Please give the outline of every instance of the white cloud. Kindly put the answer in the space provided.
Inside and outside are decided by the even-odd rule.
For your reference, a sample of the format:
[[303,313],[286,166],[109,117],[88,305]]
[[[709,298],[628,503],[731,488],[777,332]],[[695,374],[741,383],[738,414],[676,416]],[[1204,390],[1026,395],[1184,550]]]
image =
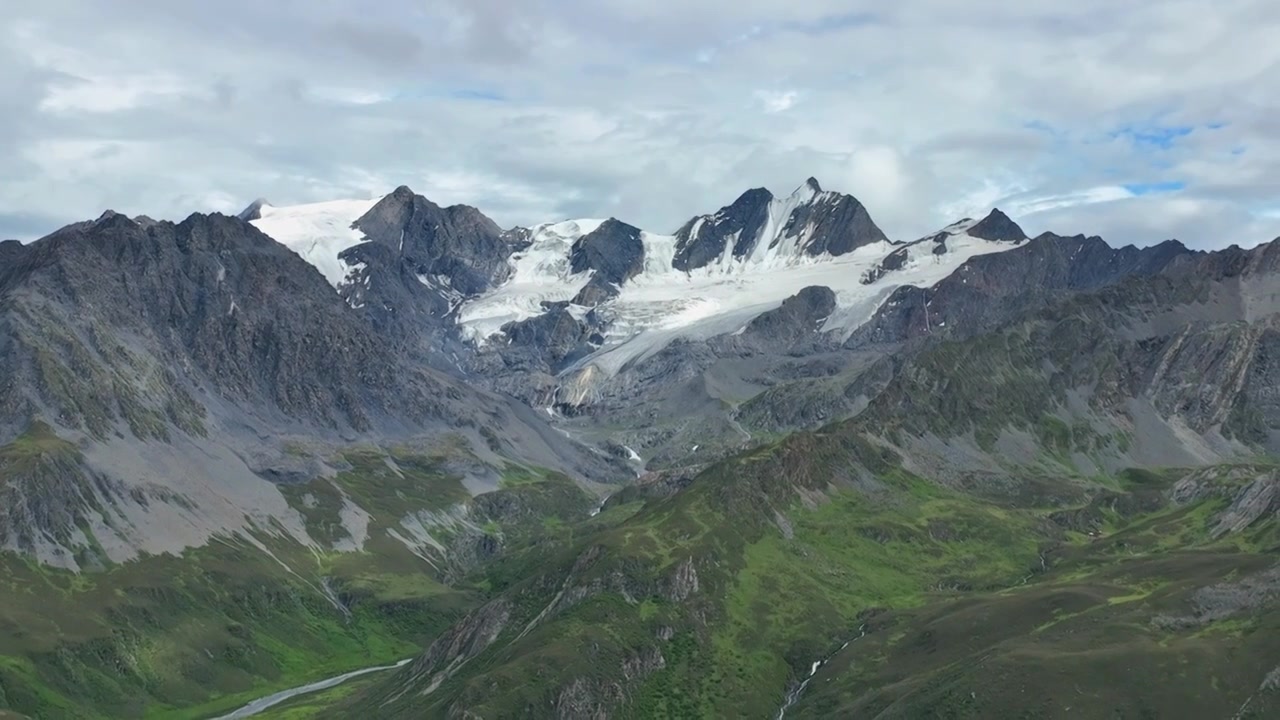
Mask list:
[[39,109],[50,112],[72,112],[79,111],[93,113],[116,112],[141,107],[158,98],[178,96],[186,92],[182,84],[177,78],[160,74],[110,77],[87,77],[74,79],[64,84],[50,85],[48,95],[40,102]]
[[1018,215],[1039,213],[1128,199],[1134,197],[1134,193],[1122,187],[1112,186],[1101,186],[1070,193],[1015,200],[1010,211]]
[[758,90],[754,94],[763,106],[766,112],[775,113],[786,111],[795,105],[798,95],[796,91],[764,91]]
[[[1255,242],[1280,234],[1273,217],[1280,166],[1280,107],[1271,78],[1280,62],[1280,6],[1269,0],[1184,0],[1174,3],[1030,0],[1012,5],[1001,0],[906,0],[891,4],[837,0],[564,0],[552,4],[506,0],[391,0],[367,6],[294,0],[176,4],[154,0],[109,4],[78,0],[48,0],[0,7],[0,161],[6,169],[0,204],[23,215],[6,235],[94,216],[105,207],[174,218],[267,197],[278,203],[367,195],[407,184],[441,202],[468,202],[508,225],[576,215],[613,215],[655,230],[672,230],[693,214],[713,210],[754,185],[785,193],[813,174],[828,188],[856,193],[891,237],[911,238],[995,204],[1036,230],[1097,233],[1115,242],[1151,242],[1173,235],[1200,246]],[[1184,182],[1178,193],[1135,198],[1125,185]],[[1190,127],[1162,149],[1160,132]]]

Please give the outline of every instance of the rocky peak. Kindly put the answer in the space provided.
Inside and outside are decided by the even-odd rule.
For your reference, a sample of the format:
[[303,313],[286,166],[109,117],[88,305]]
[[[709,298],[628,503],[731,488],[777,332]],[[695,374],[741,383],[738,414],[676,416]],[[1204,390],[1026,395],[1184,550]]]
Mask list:
[[786,198],[776,198],[766,189],[758,188],[747,191],[732,204],[713,214],[693,218],[678,231],[673,268],[687,272],[708,265],[723,257],[731,242],[733,259],[747,258],[760,247],[772,248],[789,239],[798,243],[800,251],[809,256],[841,255],[868,244],[888,240],[875,224],[865,208],[854,196],[823,190],[816,178],[810,177]]
[[917,336],[939,333],[964,336],[987,331],[1031,308],[1048,303],[1059,292],[1096,290],[1132,278],[1156,275],[1177,265],[1193,254],[1179,243],[1166,243],[1141,249],[1131,246],[1115,249],[1098,237],[1080,235],[1069,237],[1047,233],[1006,252],[975,256],[931,288],[903,287],[895,291],[867,324],[857,330],[849,340],[850,347],[863,343],[899,342]]
[[596,279],[620,285],[641,272],[644,266],[644,249],[640,229],[610,217],[594,231],[576,239],[570,251],[570,269],[574,274],[594,270]]
[[821,192],[816,190],[817,184],[806,184],[805,188],[815,193],[809,202],[800,204],[792,211],[777,242],[783,237],[805,234],[803,252],[810,256],[826,255],[839,256],[864,246],[878,242],[885,242],[889,239],[874,222],[861,202],[851,195],[832,192]]
[[722,256],[730,240],[735,239],[731,254],[738,259],[750,253],[757,238],[768,223],[770,205],[775,197],[765,188],[755,188],[745,192],[731,204],[722,208],[714,214],[696,217],[687,222],[677,233],[676,253],[672,263],[674,269],[686,272],[709,264]]
[[381,200],[355,221],[354,226],[365,234],[368,241],[390,248],[396,261],[403,260],[417,276],[447,278],[451,287],[466,296],[480,293],[505,279],[511,247],[501,228],[475,208],[463,204],[443,208],[405,186],[401,186]]
[[1019,243],[1026,241],[1028,237],[1022,229],[1011,219],[996,207],[983,219],[968,229],[966,233],[971,236],[993,241]]

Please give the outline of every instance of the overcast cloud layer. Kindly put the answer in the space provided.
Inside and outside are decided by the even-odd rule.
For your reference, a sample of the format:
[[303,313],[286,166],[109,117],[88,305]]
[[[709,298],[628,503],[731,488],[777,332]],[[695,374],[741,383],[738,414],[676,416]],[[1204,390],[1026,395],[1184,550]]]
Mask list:
[[1100,234],[1115,245],[1178,238],[1197,248],[1255,244],[1280,235],[1280,8],[1276,0],[1159,1],[1109,0],[902,0],[892,3],[821,0],[384,0],[375,3],[335,0],[44,0],[0,5],[0,168],[0,237],[33,238],[106,209],[178,220],[193,211],[236,212],[260,195],[277,205],[380,194],[404,183],[437,202],[474,204],[504,225],[609,214],[654,231],[671,231],[693,214],[713,211],[753,185],[787,193],[809,176],[859,197],[890,236],[907,240],[997,204],[1034,233]]

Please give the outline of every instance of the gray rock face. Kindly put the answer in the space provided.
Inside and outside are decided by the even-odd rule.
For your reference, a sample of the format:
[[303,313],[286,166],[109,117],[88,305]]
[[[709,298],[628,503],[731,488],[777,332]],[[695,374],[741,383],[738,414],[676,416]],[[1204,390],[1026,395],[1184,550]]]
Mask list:
[[1231,506],[1218,517],[1211,535],[1215,538],[1242,531],[1266,516],[1280,514],[1280,473],[1272,472],[1258,476],[1255,480],[1239,490],[1233,499]]
[[602,223],[599,228],[575,241],[570,252],[570,263],[573,274],[594,270],[594,277],[619,286],[641,272],[644,266],[644,250],[640,229],[612,218]]
[[819,333],[822,323],[836,309],[836,295],[829,287],[811,286],[805,288],[783,302],[781,306],[758,316],[748,323],[744,331],[727,342],[731,342],[739,348],[749,346],[758,351],[768,348],[778,352],[789,350],[804,339],[811,338]]
[[720,209],[716,214],[694,218],[677,231],[677,248],[672,267],[678,270],[687,271],[703,267],[722,256],[730,241],[734,241],[732,256],[739,259],[750,253],[769,220],[769,206],[775,197],[765,188],[755,188],[747,191],[732,204]]
[[247,222],[260,219],[262,216],[261,209],[269,204],[265,198],[258,198],[238,214],[236,217],[241,220]]
[[[874,284],[890,273],[902,269],[909,258],[909,248],[904,247],[894,251],[887,256],[877,265],[866,272],[859,282],[867,285]],[[942,247],[945,253],[945,244],[940,244],[934,247]]]
[[[803,252],[811,256],[828,255],[839,256],[869,244],[886,241],[887,237],[872,220],[865,207],[855,198],[849,195],[832,193],[821,193],[815,201],[797,208],[788,219],[784,229],[784,235],[793,235],[807,231],[811,234]],[[816,181],[811,179],[810,183],[816,188]]]
[[445,359],[467,352],[454,331],[452,314],[463,301],[504,281],[510,271],[508,257],[529,244],[529,231],[522,228],[504,231],[473,207],[459,205],[443,208],[402,186],[380,201],[353,224],[367,236],[368,242],[349,248],[339,256],[354,269],[340,292],[351,306],[360,310],[379,334],[414,352],[419,360],[446,371],[456,372],[456,366]]
[[1099,238],[1065,237],[1047,234],[1011,251],[974,257],[952,274],[929,289],[905,285],[894,292],[866,325],[856,331],[847,343],[848,347],[881,343],[894,343],[934,334],[965,336],[988,330],[1032,308],[1040,307],[1064,292],[1093,290],[1107,286],[1129,277],[1154,275],[1170,265],[1177,257],[1196,254],[1175,241],[1140,249],[1130,246],[1114,250]]
[[536,350],[530,360],[545,362],[548,370],[554,373],[573,360],[594,349],[589,343],[592,331],[590,326],[575,319],[562,302],[544,314],[503,326],[510,347]]
[[530,418],[532,412],[508,400],[474,390],[461,381],[426,367],[386,338],[343,301],[312,265],[241,220],[217,215],[194,215],[179,224],[160,222],[146,228],[121,215],[107,215],[95,222],[72,225],[31,245],[14,249],[0,279],[0,363],[16,370],[0,381],[0,444],[8,440],[38,413],[56,426],[104,439],[122,429],[140,438],[165,438],[172,433],[203,434],[211,421],[239,426],[261,423],[317,433],[413,433],[468,428],[554,439],[556,434]]
[[620,294],[620,288],[614,283],[608,280],[602,275],[595,275],[571,301],[572,304],[587,307],[594,307]]
[[798,202],[786,218],[773,218],[778,223],[770,237],[762,237],[770,225],[770,214],[775,205],[773,195],[763,188],[749,190],[730,205],[713,214],[692,219],[677,232],[677,250],[673,263],[674,269],[686,271],[704,267],[723,255],[732,241],[732,258],[748,257],[762,242],[773,248],[786,238],[803,237],[802,251],[809,256],[841,255],[868,244],[887,240],[862,204],[850,195],[823,191],[816,179],[810,177],[796,193],[808,199]]
[[473,207],[461,205],[442,208],[402,185],[355,221],[355,227],[364,232],[370,241],[394,250],[419,276],[441,276],[449,279],[452,288],[466,295],[479,293],[504,279],[509,271],[507,259],[514,250],[512,240],[495,223]]
[[968,235],[992,241],[1019,243],[1025,241],[1029,238],[1019,226],[999,209],[993,209],[988,216],[967,230]]

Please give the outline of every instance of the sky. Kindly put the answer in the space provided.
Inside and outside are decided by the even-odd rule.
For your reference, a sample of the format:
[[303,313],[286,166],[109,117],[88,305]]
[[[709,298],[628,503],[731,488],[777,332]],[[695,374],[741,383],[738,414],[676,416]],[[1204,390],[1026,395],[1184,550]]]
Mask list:
[[505,227],[578,217],[616,217],[655,232],[670,232],[696,214],[713,212],[753,186],[787,194],[809,176],[860,199],[891,238],[909,240],[997,205],[1032,233],[1098,234],[1117,246],[1176,238],[1196,248],[1248,246],[1280,236],[1280,8],[1276,0],[965,0],[898,0],[892,3],[837,0],[271,0],[45,0],[0,4],[0,168],[0,238],[32,239],[107,209],[177,221],[195,211],[235,213],[260,196],[277,205],[379,195],[403,184],[441,204],[474,204]]

